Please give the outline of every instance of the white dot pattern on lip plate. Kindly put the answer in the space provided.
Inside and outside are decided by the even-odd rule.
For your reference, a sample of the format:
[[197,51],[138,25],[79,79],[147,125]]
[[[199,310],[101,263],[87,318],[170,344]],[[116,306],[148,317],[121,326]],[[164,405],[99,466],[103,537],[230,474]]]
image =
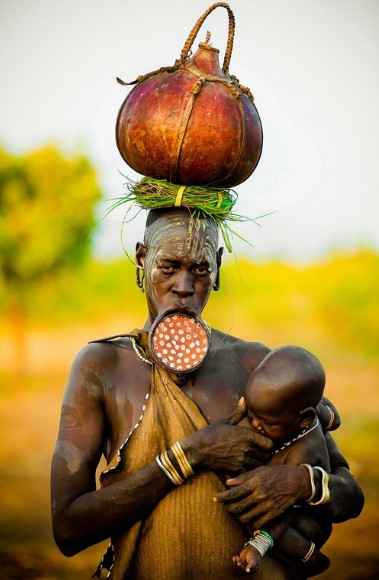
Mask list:
[[209,341],[207,333],[203,325],[194,318],[187,315],[179,314],[175,314],[164,317],[154,330],[152,338],[152,350],[159,361],[164,365],[174,371],[188,371],[196,367],[203,362],[208,350],[209,345]]

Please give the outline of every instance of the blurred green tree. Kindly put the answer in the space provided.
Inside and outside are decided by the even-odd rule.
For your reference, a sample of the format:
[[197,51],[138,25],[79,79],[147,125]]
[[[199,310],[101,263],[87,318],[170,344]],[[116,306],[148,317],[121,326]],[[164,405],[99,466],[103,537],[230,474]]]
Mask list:
[[37,291],[42,281],[82,264],[90,250],[89,235],[95,224],[95,205],[101,194],[94,169],[85,155],[78,154],[67,157],[54,146],[47,146],[20,156],[14,156],[0,148],[0,306],[9,321],[13,336],[17,363],[20,371],[24,368],[26,359],[25,340],[26,317],[31,294]]

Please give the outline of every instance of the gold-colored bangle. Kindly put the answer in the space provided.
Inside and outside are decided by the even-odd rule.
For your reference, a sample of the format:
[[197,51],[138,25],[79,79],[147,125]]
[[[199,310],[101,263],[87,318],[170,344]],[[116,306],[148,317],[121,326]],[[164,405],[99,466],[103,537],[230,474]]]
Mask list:
[[302,559],[301,561],[304,563],[306,563],[311,557],[312,556],[315,549],[315,543],[313,542],[312,541],[309,549],[307,553]]
[[164,466],[162,463],[159,455],[156,456],[156,461],[158,465],[160,468],[171,481],[174,485],[177,485],[176,481],[174,479],[170,473]]
[[163,465],[171,475],[177,485],[182,485],[184,481],[179,474],[172,463],[171,462],[169,458],[167,450],[160,455],[160,459]]
[[325,429],[327,431],[331,428],[334,422],[335,416],[335,414],[332,408],[325,404],[324,405],[326,406],[330,413],[330,420]]
[[313,469],[315,469],[319,470],[322,476],[321,482],[322,486],[322,494],[320,499],[316,501],[308,500],[308,504],[312,506],[316,506],[324,504],[328,502],[330,498],[330,492],[328,484],[329,482],[329,475],[323,468],[318,466],[314,466]]
[[171,447],[171,451],[172,451],[176,459],[183,474],[186,479],[195,474],[183,450],[179,441]]
[[308,471],[310,479],[311,489],[311,496],[305,502],[310,503],[314,498],[316,493],[316,489],[314,479],[314,474],[311,465],[304,463],[303,463],[299,465],[305,467]]

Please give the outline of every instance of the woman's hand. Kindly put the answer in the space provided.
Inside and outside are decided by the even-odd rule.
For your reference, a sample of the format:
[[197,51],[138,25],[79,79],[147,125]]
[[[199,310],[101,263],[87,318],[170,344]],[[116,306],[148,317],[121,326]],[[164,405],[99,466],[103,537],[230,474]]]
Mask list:
[[262,465],[269,457],[269,451],[272,447],[271,440],[249,428],[237,425],[245,417],[246,408],[242,397],[239,403],[231,415],[207,426],[182,440],[181,444],[187,458],[192,466],[224,471],[228,473],[236,473]]
[[310,495],[311,491],[308,473],[304,467],[296,466],[264,466],[251,471],[246,472],[226,481],[230,489],[216,494],[215,501],[224,503],[228,511],[236,515],[241,522],[257,529],[261,528],[268,522],[283,514],[286,510],[306,500]]

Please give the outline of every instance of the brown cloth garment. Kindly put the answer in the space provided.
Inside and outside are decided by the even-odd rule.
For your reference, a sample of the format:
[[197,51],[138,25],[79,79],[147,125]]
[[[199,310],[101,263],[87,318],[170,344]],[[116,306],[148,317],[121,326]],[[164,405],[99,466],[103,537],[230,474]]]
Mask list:
[[[115,580],[225,580],[242,577],[236,570],[231,558],[239,552],[250,535],[234,516],[230,515],[223,505],[213,501],[214,494],[226,488],[221,477],[212,471],[200,471],[164,497],[150,515],[136,523],[121,536],[112,538],[114,563],[109,577]],[[186,397],[165,371],[157,365],[153,365],[151,390],[139,421],[120,451],[117,465],[102,474],[102,486],[126,477],[143,467],[176,442],[208,424],[194,403]],[[283,565],[267,554],[262,560],[261,571],[254,576],[258,580],[295,580],[299,577],[295,570],[284,569]]]

